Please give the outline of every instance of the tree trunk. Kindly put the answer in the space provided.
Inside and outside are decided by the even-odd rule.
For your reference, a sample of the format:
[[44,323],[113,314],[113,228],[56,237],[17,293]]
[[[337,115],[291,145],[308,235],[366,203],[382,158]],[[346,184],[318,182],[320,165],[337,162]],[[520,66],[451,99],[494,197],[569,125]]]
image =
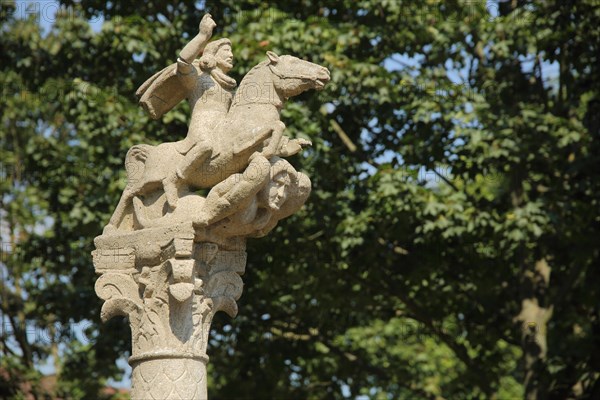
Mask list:
[[547,294],[551,269],[544,257],[536,261],[533,270],[529,269],[524,272],[521,284],[521,311],[516,319],[522,327],[521,334],[522,348],[523,350],[525,399],[530,400],[546,399],[547,389],[544,385],[543,378],[547,353],[547,323],[552,315],[552,306],[547,303]]

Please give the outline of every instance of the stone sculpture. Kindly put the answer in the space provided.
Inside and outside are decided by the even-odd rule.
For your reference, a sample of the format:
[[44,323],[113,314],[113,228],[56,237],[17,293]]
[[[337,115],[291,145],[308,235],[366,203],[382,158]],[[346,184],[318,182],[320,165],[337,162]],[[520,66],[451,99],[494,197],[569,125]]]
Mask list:
[[[95,238],[94,265],[97,273],[96,292],[105,302],[100,315],[104,321],[116,315],[128,316],[132,332],[132,399],[206,399],[206,350],[211,321],[215,313],[221,309],[233,317],[237,314],[236,300],[241,296],[246,258],[245,245],[247,237],[263,237],[276,226],[278,221],[296,212],[306,201],[310,192],[310,179],[285,160],[311,144],[308,140],[287,138],[280,113],[285,101],[309,89],[321,90],[331,78],[326,68],[288,55],[280,56],[268,51],[266,59],[248,72],[237,89],[235,80],[227,75],[233,66],[232,46],[228,38],[209,42],[216,24],[208,13],[201,21],[198,34],[182,50],[177,61],[147,80],[137,91],[142,106],[154,118],[159,118],[184,99],[190,102],[192,113],[187,134],[181,141],[154,146],[143,144],[133,146],[126,155],[127,185],[109,223],[101,236]],[[200,189],[208,190],[206,197],[196,193]]]

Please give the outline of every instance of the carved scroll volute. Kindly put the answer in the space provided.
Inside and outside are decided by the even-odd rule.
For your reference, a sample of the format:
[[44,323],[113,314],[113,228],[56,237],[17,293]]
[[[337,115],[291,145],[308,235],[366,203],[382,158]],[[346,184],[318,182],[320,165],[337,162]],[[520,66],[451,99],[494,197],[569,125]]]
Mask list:
[[243,251],[220,251],[212,254],[205,267],[203,281],[203,293],[205,297],[212,300],[212,313],[219,311],[223,311],[233,318],[237,315],[238,309],[236,301],[241,297],[243,289],[243,281],[240,276],[244,273],[246,262],[246,253]]
[[104,322],[115,316],[124,316],[128,317],[133,327],[139,326],[140,317],[142,312],[142,300],[139,293],[138,285],[132,275],[137,272],[135,268],[135,250],[132,248],[122,248],[120,249],[100,249],[96,250],[92,253],[95,268],[97,273],[101,274],[95,284],[95,291],[100,298],[105,301],[101,310],[101,318]]
[[241,297],[243,289],[243,282],[241,278],[237,273],[226,271],[213,274],[209,277],[205,290],[205,295],[213,300],[213,313],[220,311],[224,311],[232,318],[236,316],[238,312],[238,307],[236,301]]
[[118,273],[106,273],[99,277],[95,285],[95,289],[98,296],[105,301],[101,311],[101,316],[103,323],[115,316],[128,316],[131,322],[139,320],[139,314],[142,309],[142,302],[138,290],[138,286],[131,275]]

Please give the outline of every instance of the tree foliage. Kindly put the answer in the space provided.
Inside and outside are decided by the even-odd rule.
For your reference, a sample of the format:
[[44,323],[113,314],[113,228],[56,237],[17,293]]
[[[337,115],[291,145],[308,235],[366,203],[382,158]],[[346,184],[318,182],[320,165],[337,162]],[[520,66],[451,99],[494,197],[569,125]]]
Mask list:
[[[75,398],[96,397],[105,379],[119,374],[114,360],[127,352],[130,339],[126,321],[99,324],[99,301],[93,292],[92,239],[102,231],[125,184],[123,158],[130,146],[184,138],[189,110],[184,104],[154,122],[137,106],[133,93],[144,80],[173,61],[207,10],[218,23],[217,34],[233,41],[238,80],[269,51],[298,56],[329,67],[333,81],[319,94],[309,93],[288,104],[282,115],[289,135],[311,139],[313,148],[292,162],[310,175],[314,189],[306,206],[265,238],[249,242],[245,289],[238,318],[216,317],[209,349],[209,391],[213,399],[240,398],[338,399],[355,397],[425,399],[600,398],[600,308],[598,299],[600,224],[600,5],[597,0],[551,1],[304,1],[267,4],[261,1],[106,2],[93,0],[67,1],[46,33],[38,13],[19,13],[22,4],[1,3],[0,80],[3,89],[0,130],[2,170],[2,274],[0,300],[4,331],[0,332],[0,395],[18,393],[18,379],[35,382],[35,366],[54,354],[62,391]],[[33,328],[63,327],[90,320],[86,341],[66,329],[52,329],[51,341],[38,340],[27,332]],[[91,30],[89,20],[104,18],[100,31]]]

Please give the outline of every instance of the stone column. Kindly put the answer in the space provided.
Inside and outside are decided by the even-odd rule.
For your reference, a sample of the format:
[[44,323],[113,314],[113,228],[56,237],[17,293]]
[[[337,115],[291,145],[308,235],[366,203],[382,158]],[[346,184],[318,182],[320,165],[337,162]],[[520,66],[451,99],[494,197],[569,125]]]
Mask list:
[[[206,368],[208,360],[206,351],[212,318],[217,311],[225,311],[232,317],[237,314],[236,300],[241,296],[243,285],[241,278],[246,264],[245,240],[265,236],[283,219],[298,211],[307,200],[311,189],[310,179],[284,159],[298,153],[311,144],[309,140],[285,136],[285,125],[280,119],[280,111],[288,99],[310,89],[321,90],[330,79],[328,68],[288,55],[280,56],[270,51],[266,52],[266,59],[255,66],[240,83],[238,90],[241,95],[233,97],[237,82],[227,74],[233,66],[231,42],[225,38],[209,42],[215,23],[209,13],[201,20],[199,34],[184,47],[177,62],[158,72],[141,85],[136,92],[144,109],[154,118],[159,118],[187,97],[194,105],[188,135],[184,140],[156,145],[137,144],[128,150],[125,160],[127,185],[103,234],[95,239],[94,265],[99,277],[95,285],[97,295],[105,302],[100,313],[104,321],[116,315],[128,316],[132,334],[132,400],[161,399],[207,399]],[[257,96],[244,96],[255,87],[262,87]],[[198,189],[209,190],[205,197],[199,194]],[[216,90],[204,90],[208,85]],[[201,60],[193,60],[201,53]]]
[[217,311],[224,311],[233,317],[237,314],[236,300],[241,296],[243,284],[240,276],[244,271],[247,256],[244,250],[223,250],[213,243],[194,243],[194,229],[191,224],[182,224],[176,228],[158,228],[123,234],[114,233],[96,238],[96,249],[93,253],[95,270],[100,275],[95,286],[97,295],[105,301],[100,314],[103,322],[118,314],[128,317],[132,334],[132,355],[128,361],[132,367],[132,399],[207,399],[206,351],[212,318]]

